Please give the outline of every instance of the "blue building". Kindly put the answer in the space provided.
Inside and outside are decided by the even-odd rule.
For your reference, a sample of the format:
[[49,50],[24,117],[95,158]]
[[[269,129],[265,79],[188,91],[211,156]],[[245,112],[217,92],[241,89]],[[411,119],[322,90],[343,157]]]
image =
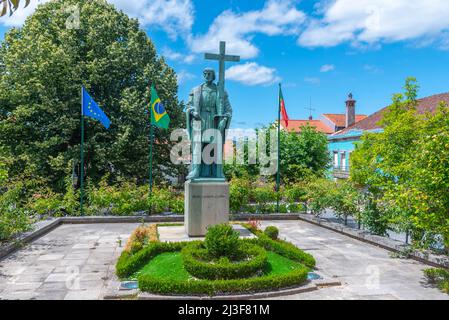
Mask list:
[[[364,132],[381,132],[383,131],[382,127],[378,124],[387,108],[386,107],[367,117],[348,126],[344,129],[333,134],[328,137],[328,149],[332,158],[332,177],[335,179],[344,179],[348,178],[350,169],[349,165],[351,152],[355,150],[355,146],[359,141]],[[449,105],[449,93],[444,93],[442,94],[434,95],[418,100],[417,112],[421,114],[428,112],[435,112],[442,101]],[[351,120],[351,115],[354,111],[356,101],[352,99],[352,95],[350,94],[346,103],[347,116]]]

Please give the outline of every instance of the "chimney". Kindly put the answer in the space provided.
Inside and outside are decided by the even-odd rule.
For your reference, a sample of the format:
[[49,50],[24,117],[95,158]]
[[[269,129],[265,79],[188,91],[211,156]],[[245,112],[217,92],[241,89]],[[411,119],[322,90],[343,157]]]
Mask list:
[[356,100],[353,99],[353,96],[351,92],[348,96],[348,100],[346,100],[346,127],[348,127],[354,124],[355,122],[355,106]]
[[311,114],[309,117],[309,120],[313,120],[313,118]]

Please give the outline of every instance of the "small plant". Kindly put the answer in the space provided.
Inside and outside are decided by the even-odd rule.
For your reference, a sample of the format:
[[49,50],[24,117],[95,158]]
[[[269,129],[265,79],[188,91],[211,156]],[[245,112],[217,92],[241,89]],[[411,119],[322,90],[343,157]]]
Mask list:
[[434,269],[435,268],[430,268],[424,270],[425,277],[427,278],[428,282],[435,285],[442,291],[448,294],[449,294],[449,270],[447,269],[440,268]]
[[156,224],[146,225],[142,224],[134,230],[129,239],[125,247],[124,251],[133,254],[142,249],[146,245],[152,242],[158,242],[157,226]]
[[259,220],[250,218],[248,221],[248,227],[250,230],[250,231],[254,233],[255,232],[260,230],[261,226],[261,222]]
[[208,254],[217,259],[224,256],[228,257],[232,257],[238,250],[239,244],[239,233],[234,230],[231,225],[227,224],[219,224],[208,228],[208,230],[204,241],[204,245],[206,249]]
[[273,240],[277,240],[278,238],[279,233],[279,229],[277,227],[273,226],[269,226],[265,229],[264,233]]

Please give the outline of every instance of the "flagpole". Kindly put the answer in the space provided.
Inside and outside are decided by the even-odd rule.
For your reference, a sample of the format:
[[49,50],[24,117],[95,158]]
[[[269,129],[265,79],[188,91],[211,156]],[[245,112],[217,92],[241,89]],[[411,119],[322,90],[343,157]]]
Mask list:
[[[152,191],[153,179],[152,174],[152,170],[153,154],[153,150],[154,132],[154,127],[150,122],[150,143],[149,168],[149,186],[150,194]],[[151,117],[150,120],[151,122]]]
[[84,212],[83,210],[84,192],[84,124],[83,103],[83,87],[81,87],[81,136],[80,157],[80,212],[82,217]]
[[[153,111],[152,110],[152,106],[150,106],[150,139],[149,158],[149,197],[151,200],[152,192],[153,178],[152,174],[153,158],[153,150],[154,132],[154,128],[152,122],[152,115]],[[150,200],[149,213],[150,215],[152,211],[152,205]]]
[[279,83],[278,103],[279,104],[278,109],[278,149],[278,160],[277,167],[276,186],[277,197],[276,204],[276,212],[279,213],[279,200],[280,180],[280,122],[281,108],[280,97],[281,87],[281,83]]

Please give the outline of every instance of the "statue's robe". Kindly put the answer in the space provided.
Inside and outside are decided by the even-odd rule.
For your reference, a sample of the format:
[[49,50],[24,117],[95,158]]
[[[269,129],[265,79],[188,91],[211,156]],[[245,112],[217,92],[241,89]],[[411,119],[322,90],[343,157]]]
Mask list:
[[[197,147],[192,142],[192,160],[195,153],[202,152],[204,143],[209,143],[207,135],[203,138],[204,131],[210,129],[218,129],[219,122],[225,117],[226,121],[225,129],[221,133],[222,140],[220,156],[222,156],[225,137],[225,130],[229,128],[232,116],[232,109],[226,92],[225,91],[224,104],[220,109],[221,102],[218,92],[218,87],[214,83],[211,87],[211,91],[207,90],[205,83],[191,90],[186,108],[186,125],[189,139],[192,141],[194,134],[193,130],[195,130],[193,124],[194,119],[191,113],[196,112],[201,116],[201,132],[196,134],[200,134],[202,143],[201,148]],[[217,171],[216,164],[210,165],[204,164],[201,160],[201,170],[200,177],[217,177]],[[222,111],[220,116],[219,109],[223,110]]]

